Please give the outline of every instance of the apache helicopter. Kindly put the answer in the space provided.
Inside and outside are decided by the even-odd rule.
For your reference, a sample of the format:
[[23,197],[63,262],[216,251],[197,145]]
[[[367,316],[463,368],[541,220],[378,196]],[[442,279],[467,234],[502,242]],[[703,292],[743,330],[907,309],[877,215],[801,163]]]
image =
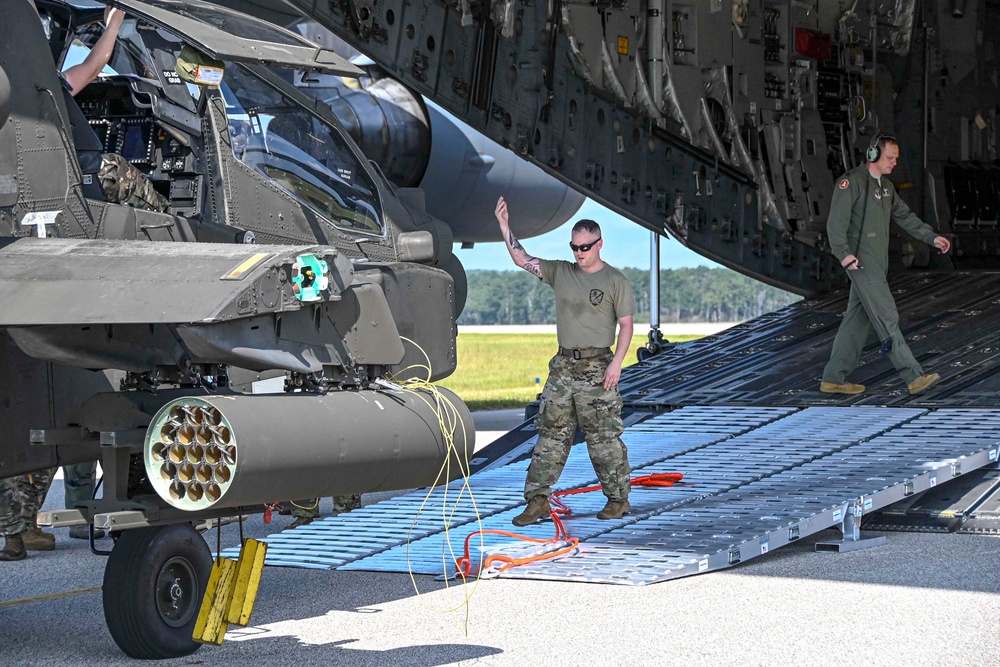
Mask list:
[[[363,73],[342,58],[289,31],[208,3],[119,3],[127,12],[109,67],[113,69],[72,97],[64,95],[57,68],[73,43],[92,45],[100,35],[104,4],[56,0],[12,0],[0,25],[0,373],[4,387],[0,410],[0,477],[99,459],[104,471],[102,498],[53,516],[53,526],[94,524],[116,537],[105,571],[104,604],[108,628],[119,646],[132,657],[161,658],[190,654],[200,646],[191,636],[213,558],[192,522],[260,510],[274,501],[430,485],[459,476],[475,441],[471,416],[460,399],[446,391],[402,385],[409,379],[438,380],[455,370],[455,324],[464,302],[464,271],[452,252],[453,228],[421,209],[419,195],[392,186],[351,140],[329,108],[290,85],[296,71],[356,77]],[[80,165],[72,120],[83,116],[102,152],[119,154],[144,174],[170,205],[162,214],[111,202]],[[183,79],[176,62],[182,53],[197,54],[209,75]],[[285,394],[253,395],[256,379],[284,375]],[[450,415],[453,433],[441,427],[442,410]]]

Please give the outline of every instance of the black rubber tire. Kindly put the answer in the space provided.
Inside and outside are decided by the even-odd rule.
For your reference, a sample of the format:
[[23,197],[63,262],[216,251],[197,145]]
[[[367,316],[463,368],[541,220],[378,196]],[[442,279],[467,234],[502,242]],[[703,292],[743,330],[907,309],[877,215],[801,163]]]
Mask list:
[[201,536],[189,523],[125,530],[116,542],[106,566],[103,583],[103,606],[106,623],[113,640],[130,657],[140,659],[159,659],[183,657],[194,653],[202,645],[192,639],[193,630],[211,571],[213,561],[209,547]]

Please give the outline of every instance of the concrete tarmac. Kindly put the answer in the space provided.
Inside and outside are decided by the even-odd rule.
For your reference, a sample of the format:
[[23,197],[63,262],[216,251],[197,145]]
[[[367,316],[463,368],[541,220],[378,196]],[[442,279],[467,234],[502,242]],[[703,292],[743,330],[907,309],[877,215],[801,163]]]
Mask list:
[[[842,554],[814,553],[815,539],[836,539],[837,533],[830,531],[724,571],[643,587],[504,579],[487,580],[462,588],[427,577],[398,574],[266,568],[250,628],[231,628],[222,647],[206,646],[192,656],[161,663],[173,665],[321,665],[374,666],[615,664],[620,665],[834,665],[983,666],[1000,664],[1000,539],[995,536],[889,532],[886,546]],[[68,529],[57,529],[56,552],[32,552],[26,561],[0,564],[0,661],[9,665],[117,665],[137,663],[121,654],[105,628],[100,594],[105,558],[91,554],[86,542],[68,539]],[[258,514],[245,523],[245,534],[257,538],[285,527],[293,519],[276,515],[266,527]],[[508,423],[497,415],[476,416],[484,429],[495,416],[503,427],[519,424],[522,411],[511,411]],[[238,527],[233,524],[222,529],[222,548],[238,544]],[[45,508],[62,507],[62,483],[55,483]],[[215,532],[205,536],[214,549]],[[330,512],[329,498],[320,507]]]

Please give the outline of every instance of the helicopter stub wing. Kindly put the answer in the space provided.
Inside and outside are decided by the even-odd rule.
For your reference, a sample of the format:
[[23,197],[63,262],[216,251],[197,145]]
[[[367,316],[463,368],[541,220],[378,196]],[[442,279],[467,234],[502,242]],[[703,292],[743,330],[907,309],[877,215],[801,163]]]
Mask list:
[[112,368],[139,372],[191,363],[226,364],[254,370],[278,369],[317,373],[327,366],[345,367],[361,363],[396,364],[405,354],[383,293],[364,284],[355,285],[352,263],[329,246],[285,246],[22,238],[0,240],[0,323],[23,351],[34,357],[84,368]]
[[325,260],[330,268],[329,299],[336,299],[351,281],[352,267],[334,249],[324,246],[305,247],[225,244],[22,238],[0,240],[0,326],[64,325],[69,324],[154,324],[216,322],[265,313],[301,309],[303,302],[293,294],[289,275],[299,256],[309,254]]

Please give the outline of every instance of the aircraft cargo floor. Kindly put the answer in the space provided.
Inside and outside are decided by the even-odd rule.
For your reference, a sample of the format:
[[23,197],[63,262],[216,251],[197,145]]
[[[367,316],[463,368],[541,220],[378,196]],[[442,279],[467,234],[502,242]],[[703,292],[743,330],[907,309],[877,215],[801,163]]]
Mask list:
[[[828,528],[841,527],[847,540],[819,544],[827,550],[848,550],[859,545],[855,519],[997,462],[1000,411],[974,408],[824,407],[688,406],[669,412],[631,414],[624,435],[634,476],[665,472],[683,472],[684,480],[672,488],[633,488],[632,513],[617,521],[600,521],[594,516],[606,499],[598,492],[566,497],[573,514],[563,519],[567,533],[581,543],[565,556],[511,568],[498,576],[640,585],[726,568]],[[478,453],[468,491],[462,494],[462,479],[430,492],[418,490],[268,537],[267,565],[295,567],[400,572],[453,576],[468,533],[481,529],[512,530],[533,538],[548,539],[554,535],[553,523],[547,520],[518,530],[509,522],[524,506],[521,490],[534,437],[529,422]],[[483,549],[478,538],[472,540],[474,566],[489,553],[520,557],[566,545],[524,547],[525,542],[487,534]],[[558,488],[579,488],[597,483],[584,443],[574,445]],[[235,549],[223,553],[235,558]]]

